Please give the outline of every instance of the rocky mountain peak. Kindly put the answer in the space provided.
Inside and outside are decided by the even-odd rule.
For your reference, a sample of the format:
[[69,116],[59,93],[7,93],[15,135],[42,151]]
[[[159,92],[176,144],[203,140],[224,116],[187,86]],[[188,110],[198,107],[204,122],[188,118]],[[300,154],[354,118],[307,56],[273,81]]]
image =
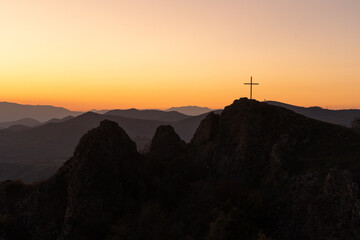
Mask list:
[[186,145],[184,141],[180,139],[180,138],[177,134],[172,126],[168,125],[163,125],[158,127],[154,136],[151,143],[150,149],[150,153],[155,156],[163,159],[172,157],[184,150]]
[[[76,239],[86,239],[91,236],[101,236],[107,230],[101,227],[101,222],[106,222],[111,220],[113,212],[121,211],[121,202],[123,201],[124,187],[134,179],[133,172],[139,158],[135,144],[118,124],[111,121],[105,120],[101,122],[99,127],[90,131],[82,137],[78,146],[75,151],[74,157],[70,168],[68,190],[68,197],[69,201],[65,217],[63,233],[64,238],[70,237]],[[84,231],[90,234],[84,237]],[[91,202],[88,201],[90,196]]]
[[101,158],[104,157],[100,154],[109,154],[115,150],[119,154],[137,154],[136,144],[132,141],[123,129],[115,122],[107,120],[102,120],[99,127],[91,130],[82,137],[75,151],[74,156],[80,158],[89,156],[83,156],[90,153],[87,152],[91,150],[91,158],[97,156]]
[[245,98],[241,98],[225,108],[221,115],[210,114],[201,123],[192,140],[192,147],[195,157],[215,175],[221,175],[240,176],[246,179],[252,179],[257,182],[272,178],[280,169],[293,171],[306,168],[308,164],[315,164],[310,160],[309,155],[317,156],[326,155],[329,149],[335,149],[343,145],[343,135],[353,136],[345,128],[307,118],[284,108]]

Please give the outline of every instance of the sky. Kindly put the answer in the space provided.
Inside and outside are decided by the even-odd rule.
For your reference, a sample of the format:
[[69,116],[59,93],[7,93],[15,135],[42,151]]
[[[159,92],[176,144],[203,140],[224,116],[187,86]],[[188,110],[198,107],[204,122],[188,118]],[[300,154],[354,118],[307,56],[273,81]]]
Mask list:
[[252,78],[261,85],[254,87],[253,97],[260,101],[273,100],[301,106],[320,106],[326,108],[360,108],[360,0],[354,0],[143,0],[0,0],[0,101],[16,102],[26,104],[46,104],[65,107],[74,110],[126,108],[154,108],[163,109],[175,106],[194,105],[221,108],[241,97],[249,97],[249,87],[243,84]]

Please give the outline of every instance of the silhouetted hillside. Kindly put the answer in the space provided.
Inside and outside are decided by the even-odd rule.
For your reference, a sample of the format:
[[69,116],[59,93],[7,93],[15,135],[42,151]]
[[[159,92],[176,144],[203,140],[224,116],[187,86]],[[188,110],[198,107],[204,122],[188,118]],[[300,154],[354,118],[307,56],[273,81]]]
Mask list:
[[0,123],[0,129],[9,128],[10,126],[17,125],[21,125],[29,127],[33,127],[37,126],[41,124],[42,123],[34,119],[29,118],[25,118],[16,121],[8,122],[4,122]]
[[75,112],[59,107],[40,105],[24,105],[13,103],[4,102],[0,102],[0,122],[11,122],[16,121],[20,119],[27,118],[31,118],[41,122],[45,122],[52,118],[62,118],[71,115],[71,116],[76,116],[82,113],[80,112]]
[[172,111],[176,111],[187,115],[194,116],[195,116],[211,112],[211,111],[215,111],[206,107],[190,106],[183,106],[181,107],[173,107],[169,109],[165,110],[165,111],[169,112]]
[[349,127],[351,126],[351,122],[356,118],[360,117],[360,110],[355,109],[341,110],[333,110],[323,109],[319,107],[311,107],[307,108],[286,104],[279,102],[271,101],[267,101],[267,103],[272,105],[284,107],[295,112],[303,115],[307,117],[327,122],[331,123],[345,126]]
[[360,239],[360,161],[360,135],[347,128],[310,119],[283,108],[241,98],[225,109],[220,115],[211,113],[203,120],[190,144],[185,144],[170,125],[157,128],[147,154],[138,154],[135,144],[117,123],[106,120],[82,137],[72,157],[48,180],[36,185],[25,185],[17,181],[8,181],[0,184],[0,237],[7,239],[153,239],[159,240],[178,239],[231,240],[235,239],[258,240],[270,239],[285,240],[321,239],[354,240]]
[[124,117],[137,119],[152,120],[167,122],[173,122],[183,120],[189,118],[190,116],[174,111],[169,112],[165,112],[160,110],[145,110],[129,109],[127,110],[113,110],[109,111],[104,115],[109,115],[120,116]]

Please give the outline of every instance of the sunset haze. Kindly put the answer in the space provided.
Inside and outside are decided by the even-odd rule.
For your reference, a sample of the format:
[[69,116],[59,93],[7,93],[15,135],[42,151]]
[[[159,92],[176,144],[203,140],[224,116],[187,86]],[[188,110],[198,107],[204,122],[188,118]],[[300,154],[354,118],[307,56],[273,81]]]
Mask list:
[[0,6],[0,91],[1,101],[29,104],[48,104],[65,107],[74,110],[107,109],[136,107],[141,109],[150,108],[164,109],[175,106],[195,105],[218,109],[230,104],[235,99],[249,95],[249,88],[242,84],[252,78],[261,85],[254,87],[253,97],[258,100],[274,100],[301,106],[318,106],[333,108],[360,108],[360,0],[308,0],[300,1],[278,0],[191,0],[134,0],[130,1],[100,0],[19,0],[15,1],[1,1]]

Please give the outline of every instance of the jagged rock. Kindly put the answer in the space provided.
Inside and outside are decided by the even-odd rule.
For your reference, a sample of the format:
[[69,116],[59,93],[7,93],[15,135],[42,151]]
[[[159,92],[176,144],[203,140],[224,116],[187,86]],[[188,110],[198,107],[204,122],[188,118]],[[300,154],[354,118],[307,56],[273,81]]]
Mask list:
[[173,127],[169,125],[163,125],[159,127],[158,127],[154,136],[151,143],[150,149],[150,153],[157,158],[164,159],[168,159],[175,156],[184,151],[186,144],[176,133]]
[[43,183],[39,184],[31,195],[17,206],[17,216],[24,229],[24,235],[36,239],[55,239],[60,236],[64,239],[100,239],[105,237],[108,223],[112,220],[113,215],[125,208],[128,203],[124,202],[123,192],[133,187],[128,185],[134,182],[133,172],[139,158],[135,144],[127,135],[124,130],[119,127],[117,123],[104,120],[99,127],[88,132],[81,140],[75,151],[74,156],[51,178]]
[[132,176],[135,166],[134,161],[138,161],[139,157],[136,149],[136,145],[128,136],[123,129],[119,127],[117,123],[105,120],[101,122],[99,127],[88,132],[81,140],[75,151],[73,160],[71,163],[69,171],[68,196],[68,203],[64,222],[63,235],[63,239],[99,239],[104,238],[108,229],[107,223],[111,222],[114,215],[121,211],[126,205],[124,198],[124,191],[126,191],[127,184],[135,176]]

